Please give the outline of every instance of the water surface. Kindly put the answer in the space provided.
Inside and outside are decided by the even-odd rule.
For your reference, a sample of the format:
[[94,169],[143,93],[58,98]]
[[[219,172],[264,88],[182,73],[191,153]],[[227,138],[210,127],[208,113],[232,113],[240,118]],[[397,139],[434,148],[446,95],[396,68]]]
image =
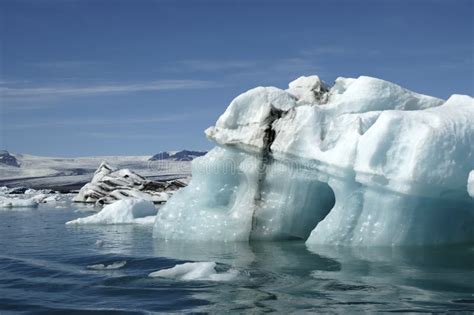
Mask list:
[[[474,312],[474,246],[465,246],[410,248],[370,248],[308,247],[302,242],[204,243],[170,242],[152,240],[152,226],[125,225],[93,226],[65,226],[66,221],[90,214],[85,207],[67,203],[59,208],[44,203],[38,209],[0,210],[0,310],[2,314],[17,311],[57,313],[79,311],[147,313],[152,312],[309,312],[332,312],[336,313],[361,312]],[[147,277],[150,272],[193,261],[216,261],[218,272],[233,268],[239,271],[238,276],[230,281],[185,281]],[[122,268],[115,270],[94,270],[87,267],[96,264],[108,264],[127,261]]]

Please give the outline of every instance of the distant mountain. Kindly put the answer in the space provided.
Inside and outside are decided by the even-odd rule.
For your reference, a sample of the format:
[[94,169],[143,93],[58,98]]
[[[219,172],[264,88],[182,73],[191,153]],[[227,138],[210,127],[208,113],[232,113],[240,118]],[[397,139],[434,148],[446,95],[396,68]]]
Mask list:
[[171,152],[167,151],[161,152],[153,156],[149,159],[150,161],[163,160],[185,161],[190,161],[197,157],[203,156],[208,152],[204,151],[197,151],[181,150],[183,151]]
[[11,155],[10,154],[8,151],[4,150],[0,150],[0,164],[2,164],[15,167],[20,167],[20,165],[15,157]]

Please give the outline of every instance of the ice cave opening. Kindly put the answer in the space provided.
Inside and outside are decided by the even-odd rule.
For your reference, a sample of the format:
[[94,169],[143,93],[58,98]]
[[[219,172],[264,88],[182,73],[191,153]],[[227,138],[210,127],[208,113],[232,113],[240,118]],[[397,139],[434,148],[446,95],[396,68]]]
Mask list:
[[255,206],[252,216],[252,226],[249,238],[253,240],[284,240],[299,239],[306,240],[319,222],[323,220],[335,204],[335,196],[333,190],[327,183],[320,180],[318,174],[296,163],[285,163],[273,160],[267,165],[265,171],[261,175],[265,177],[258,190],[255,200]]

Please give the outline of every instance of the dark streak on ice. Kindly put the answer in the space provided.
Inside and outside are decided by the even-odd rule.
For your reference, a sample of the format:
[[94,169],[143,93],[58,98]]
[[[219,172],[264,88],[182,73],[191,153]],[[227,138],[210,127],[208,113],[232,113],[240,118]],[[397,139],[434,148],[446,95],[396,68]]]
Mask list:
[[261,156],[258,167],[258,177],[256,193],[254,198],[255,206],[252,217],[252,230],[254,230],[256,226],[256,215],[257,209],[261,207],[262,197],[261,193],[262,191],[262,187],[266,177],[266,173],[267,165],[271,164],[273,160],[271,147],[275,139],[276,135],[275,129],[273,127],[274,122],[280,118],[288,112],[286,111],[280,110],[271,105],[271,109],[269,114],[266,120],[266,129],[264,130],[263,143],[263,147],[261,152]]

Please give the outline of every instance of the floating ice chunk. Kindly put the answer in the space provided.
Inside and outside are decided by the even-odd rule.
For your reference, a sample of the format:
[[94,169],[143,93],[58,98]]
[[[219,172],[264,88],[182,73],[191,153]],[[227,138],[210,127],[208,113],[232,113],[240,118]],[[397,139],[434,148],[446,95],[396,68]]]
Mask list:
[[128,169],[113,170],[111,166],[104,162],[98,167],[91,182],[83,186],[79,192],[72,200],[76,202],[108,204],[117,200],[134,198],[139,199],[144,199],[149,200],[155,203],[163,203],[167,201],[170,195],[176,190],[186,185],[182,181],[176,180],[165,182],[156,182],[148,180]]
[[194,262],[192,263],[186,263],[174,266],[174,267],[153,272],[149,274],[149,277],[156,277],[167,278],[186,281],[200,280],[203,281],[228,281],[232,280],[237,277],[238,271],[234,269],[230,269],[226,272],[218,273],[215,268],[217,263],[213,262]]
[[38,207],[38,201],[33,198],[28,199],[8,198],[4,197],[0,197],[0,207],[7,208],[33,208]]
[[87,265],[87,269],[98,270],[116,270],[121,268],[125,266],[127,262],[125,261],[120,261],[118,262],[114,262],[110,264],[107,265],[103,264],[96,264],[88,266]]
[[123,199],[125,200],[120,200],[106,206],[98,213],[84,218],[80,218],[67,222],[66,225],[79,224],[125,224],[129,223],[146,224],[153,224],[157,210],[151,201],[140,199]]
[[42,203],[46,201],[44,201],[48,196],[45,194],[38,194],[34,196],[31,199],[37,202],[38,203]]
[[[474,98],[464,95],[453,95],[447,101],[413,92],[387,81],[363,76],[356,79],[339,78],[328,91],[316,76],[300,78],[291,83],[287,92],[273,87],[252,89],[235,98],[213,127],[207,129],[205,134],[219,146],[193,162],[193,177],[188,187],[175,194],[159,212],[155,225],[154,236],[166,239],[218,240],[229,241],[259,239],[306,239],[307,243],[356,246],[379,245],[418,245],[464,243],[474,241],[474,201],[466,192],[466,179],[474,167]],[[317,90],[319,94],[313,101],[309,99]],[[471,179],[467,191],[472,192]]]
[[1,186],[0,189],[0,194],[5,195],[3,194],[8,194],[10,190],[11,189],[5,186]]
[[467,187],[468,192],[470,196],[474,198],[474,171],[471,171],[469,175]]
[[47,197],[42,200],[43,203],[54,203],[60,200],[62,198],[58,195],[52,195]]

